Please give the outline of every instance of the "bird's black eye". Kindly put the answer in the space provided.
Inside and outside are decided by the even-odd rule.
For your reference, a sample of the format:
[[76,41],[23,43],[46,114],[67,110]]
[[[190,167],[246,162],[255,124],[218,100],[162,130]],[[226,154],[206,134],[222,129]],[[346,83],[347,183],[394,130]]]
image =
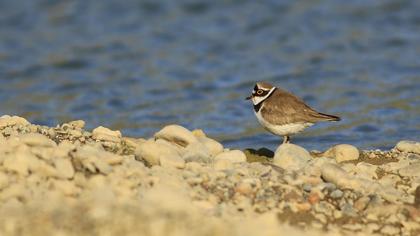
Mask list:
[[257,91],[258,96],[259,95],[263,94],[264,91],[260,89]]

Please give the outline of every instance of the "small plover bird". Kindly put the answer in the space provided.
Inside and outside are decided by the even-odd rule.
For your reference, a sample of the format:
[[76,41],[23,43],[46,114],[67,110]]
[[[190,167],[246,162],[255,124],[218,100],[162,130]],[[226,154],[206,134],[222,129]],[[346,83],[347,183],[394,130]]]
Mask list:
[[265,82],[257,82],[250,96],[245,99],[252,100],[255,114],[260,124],[268,131],[276,135],[284,137],[283,143],[290,143],[290,135],[298,133],[318,122],[325,121],[337,121],[341,120],[338,116],[330,115],[319,112],[309,106],[301,99],[285,90]]

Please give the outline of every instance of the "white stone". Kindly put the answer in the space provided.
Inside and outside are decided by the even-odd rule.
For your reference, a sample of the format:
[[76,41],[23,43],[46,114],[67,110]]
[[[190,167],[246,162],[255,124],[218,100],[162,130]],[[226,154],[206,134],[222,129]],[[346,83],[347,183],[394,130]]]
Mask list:
[[9,185],[9,187],[4,189],[0,192],[0,200],[4,201],[5,200],[13,198],[19,198],[22,200],[23,200],[27,199],[29,194],[27,188],[24,187],[24,185],[18,184],[12,184],[14,185]]
[[198,139],[200,143],[202,143],[209,151],[211,156],[213,157],[223,152],[224,149],[222,144],[218,142],[217,141],[207,137],[199,137]]
[[398,235],[400,233],[400,229],[394,226],[390,225],[385,225],[381,230],[380,232],[385,235]]
[[378,180],[379,183],[385,187],[388,186],[395,187],[397,183],[397,182],[401,181],[401,178],[397,175],[392,174],[388,174],[382,177],[382,178]]
[[181,126],[177,125],[167,125],[153,136],[157,139],[163,139],[180,146],[185,147],[193,143],[198,142],[198,139],[194,136],[192,132],[185,128]]
[[52,156],[55,158],[66,158],[68,157],[70,152],[76,149],[76,146],[72,143],[66,140],[65,140],[60,143],[59,143],[58,147],[54,149]]
[[180,156],[176,155],[162,155],[164,156],[160,156],[160,165],[163,167],[173,167],[181,169],[185,167],[185,162]]
[[72,164],[70,160],[66,158],[56,158],[54,161],[54,165],[57,171],[57,175],[62,178],[69,179],[73,177],[75,172]]
[[100,157],[105,154],[105,156],[107,152],[103,150],[98,147],[88,145],[84,145],[77,148],[77,150],[75,154],[76,158],[78,158],[83,166],[90,171],[90,172],[95,173],[99,171],[100,173],[107,174],[111,172],[112,168],[105,160]]
[[122,138],[121,132],[117,130],[115,131],[111,130],[108,128],[101,126],[99,126],[92,131],[92,137],[95,139],[104,141],[115,142],[120,142],[121,136]]
[[102,152],[102,154],[100,158],[108,164],[112,165],[116,165],[122,163],[122,162],[124,158],[123,156],[119,155],[109,152]]
[[203,130],[201,129],[195,129],[190,132],[194,135],[194,136],[198,138],[203,137],[207,137]]
[[9,182],[9,179],[7,175],[2,172],[0,172],[0,190],[8,186]]
[[203,144],[199,142],[195,142],[197,143],[193,143],[189,144],[185,149],[184,147],[182,157],[185,161],[189,162],[193,161],[198,162],[202,162],[206,163],[211,161],[211,154],[209,149]]
[[81,120],[75,120],[70,122],[69,121],[69,125],[70,125],[75,128],[82,129],[85,127],[85,121]]
[[288,170],[297,170],[302,168],[306,166],[306,165],[311,159],[309,152],[305,149],[299,146],[294,144],[287,143],[279,146],[275,152],[273,163],[278,166]]
[[163,156],[179,156],[178,150],[176,150],[176,148],[170,146],[155,142],[152,140],[148,140],[137,147],[135,151],[137,161],[143,159],[149,165],[159,165],[160,163],[160,157]]
[[34,157],[29,157],[28,160],[29,166],[29,170],[30,170],[32,174],[38,174],[44,176],[50,177],[54,177],[57,176],[57,170],[53,167],[42,160],[39,159]]
[[390,202],[394,203],[398,203],[402,201],[406,201],[403,196],[403,193],[390,186],[384,187],[379,185],[376,189],[376,191],[375,192],[379,194],[382,198]]
[[1,129],[8,126],[19,125],[26,125],[30,124],[27,120],[21,117],[15,116],[4,115],[0,117],[0,129]]
[[4,159],[3,165],[6,170],[17,172],[19,174],[23,176],[27,176],[29,172],[29,165],[27,160],[24,155],[22,155],[14,153],[14,154],[9,155],[8,157]]
[[411,162],[409,160],[403,159],[404,160],[400,160],[397,162],[390,162],[382,165],[381,168],[386,172],[391,172],[396,173],[401,169],[410,165]]
[[57,146],[55,142],[51,140],[47,137],[41,134],[35,133],[29,133],[25,134],[19,135],[19,140],[29,146],[36,146],[49,147],[53,147]]
[[80,191],[80,190],[75,184],[73,181],[63,180],[54,180],[53,183],[54,188],[58,190],[64,194],[70,196],[78,194]]
[[403,198],[403,194],[399,191],[390,186],[385,187],[378,183],[364,178],[357,177],[351,176],[345,171],[337,165],[331,164],[324,164],[322,167],[322,178],[327,181],[335,184],[341,189],[349,189],[360,192],[364,194],[368,194],[375,193],[380,195],[384,199],[390,202],[396,203],[404,200]]
[[233,169],[233,163],[230,161],[226,159],[220,159],[216,161],[215,161],[213,165],[215,170],[228,170]]
[[327,163],[322,166],[322,178],[327,181],[333,183],[337,186],[343,189],[351,189],[364,192],[364,191],[369,189],[364,189],[372,184],[372,182],[368,180],[364,180],[357,178],[353,178],[345,171],[337,165]]
[[347,144],[340,144],[332,147],[326,151],[323,155],[328,157],[335,158],[335,159],[338,163],[342,162],[347,161],[357,160],[359,157],[359,150],[355,147],[351,145]]
[[363,177],[371,179],[378,179],[377,172],[378,166],[363,162],[358,162],[360,163],[357,163],[355,170],[357,176]]
[[209,150],[211,156],[213,157],[220,153],[224,151],[223,145],[215,140],[208,137],[206,135],[201,129],[195,129],[197,130],[193,130],[192,133],[198,140],[201,143]]
[[402,176],[409,176],[420,177],[420,161],[418,162],[412,163],[409,165],[398,170],[398,173]]
[[410,152],[418,154],[420,154],[420,142],[405,140],[398,142],[396,146],[397,149],[403,152]]
[[337,189],[330,193],[331,198],[336,198],[334,199],[341,198],[343,196],[343,192],[341,190]]
[[223,152],[214,157],[214,161],[223,160],[228,160],[233,163],[247,162],[246,161],[246,156],[242,151],[238,150],[233,150],[229,151]]

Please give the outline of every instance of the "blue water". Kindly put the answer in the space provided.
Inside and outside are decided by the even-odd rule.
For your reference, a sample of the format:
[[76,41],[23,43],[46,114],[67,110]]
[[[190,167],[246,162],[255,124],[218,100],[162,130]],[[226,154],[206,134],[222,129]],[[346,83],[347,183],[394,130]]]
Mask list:
[[388,149],[401,139],[420,139],[420,1],[298,1],[210,0],[204,1],[182,0],[114,1],[108,0],[94,1],[78,0],[70,1],[48,0],[0,0],[0,114],[19,114],[34,123],[54,126],[59,123],[77,119],[86,120],[88,129],[102,125],[122,130],[124,135],[147,138],[166,124],[177,123],[190,129],[199,128],[231,148],[255,148],[266,147],[274,149],[281,139],[263,131],[254,116],[251,104],[243,99],[251,92],[255,81],[269,81],[302,97],[309,104],[320,111],[341,116],[343,120],[338,123],[325,123],[314,126],[294,138],[293,142],[310,149],[321,150],[338,143],[350,143],[362,148]]

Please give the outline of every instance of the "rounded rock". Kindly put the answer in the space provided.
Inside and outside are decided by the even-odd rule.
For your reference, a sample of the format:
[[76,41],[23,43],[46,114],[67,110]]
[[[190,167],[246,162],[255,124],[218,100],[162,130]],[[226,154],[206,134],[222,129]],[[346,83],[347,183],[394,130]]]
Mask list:
[[358,160],[359,158],[359,150],[355,147],[351,145],[347,144],[341,144],[333,146],[324,153],[325,156],[335,158],[335,159],[338,163],[346,161]]
[[0,172],[0,190],[8,186],[9,182],[9,179],[7,175],[2,172]]
[[160,163],[160,157],[163,156],[179,156],[178,152],[175,148],[168,145],[157,143],[152,140],[149,140],[143,143],[142,143],[136,148],[135,152],[136,158],[137,160],[141,159],[145,160],[147,164],[152,166],[155,165],[159,165]]
[[293,170],[297,170],[302,168],[306,166],[306,165],[311,159],[311,157],[308,151],[302,147],[299,146],[294,144],[286,143],[288,144],[283,144],[279,146],[275,153],[273,161],[274,164],[284,169]]
[[115,142],[119,142],[122,136],[121,132],[117,130],[115,131],[111,130],[108,128],[101,126],[99,126],[92,131],[92,137],[95,139],[104,141]]
[[231,150],[229,151],[223,152],[217,155],[214,159],[215,161],[222,160],[228,160],[233,163],[247,162],[246,161],[246,156],[242,151],[238,150]]
[[19,140],[29,146],[36,146],[49,147],[53,147],[57,146],[56,143],[45,136],[41,134],[35,133],[29,133],[25,134],[19,135]]
[[217,141],[207,137],[198,137],[199,142],[203,144],[209,151],[211,156],[215,156],[223,152],[224,149],[222,144],[218,142]]
[[183,169],[185,166],[185,161],[180,157],[176,155],[165,155],[160,157],[160,165],[163,167],[174,167],[179,169]]
[[226,170],[233,169],[233,163],[231,161],[224,159],[220,159],[214,162],[214,169],[217,170],[222,170],[220,171]]
[[163,139],[181,146],[184,147],[188,146],[188,145],[193,143],[198,142],[198,139],[194,136],[192,132],[185,128],[181,126],[177,125],[167,125],[153,136],[157,139]]
[[74,128],[83,129],[85,126],[85,121],[81,120],[75,120],[70,122],[69,121],[69,125],[73,126]]
[[30,124],[27,120],[21,117],[15,116],[4,115],[0,117],[0,129],[8,126],[19,125],[26,125]]
[[211,154],[207,147],[203,144],[198,142],[194,143],[190,143],[186,148],[182,149],[183,155],[182,153],[182,157],[185,161],[189,162],[193,161],[206,163],[211,161],[210,156],[211,158]]
[[413,153],[420,154],[420,142],[405,140],[404,140],[397,143],[396,148],[397,149],[400,151],[405,152],[409,152]]
[[420,161],[413,163],[409,165],[398,170],[399,175],[404,177],[408,176],[409,177],[420,177]]
[[341,198],[343,196],[343,192],[341,190],[337,189],[330,193],[330,197],[336,199]]
[[75,172],[72,164],[70,160],[66,158],[56,158],[54,161],[54,165],[57,171],[57,173],[58,177],[66,179],[69,179],[73,177]]

